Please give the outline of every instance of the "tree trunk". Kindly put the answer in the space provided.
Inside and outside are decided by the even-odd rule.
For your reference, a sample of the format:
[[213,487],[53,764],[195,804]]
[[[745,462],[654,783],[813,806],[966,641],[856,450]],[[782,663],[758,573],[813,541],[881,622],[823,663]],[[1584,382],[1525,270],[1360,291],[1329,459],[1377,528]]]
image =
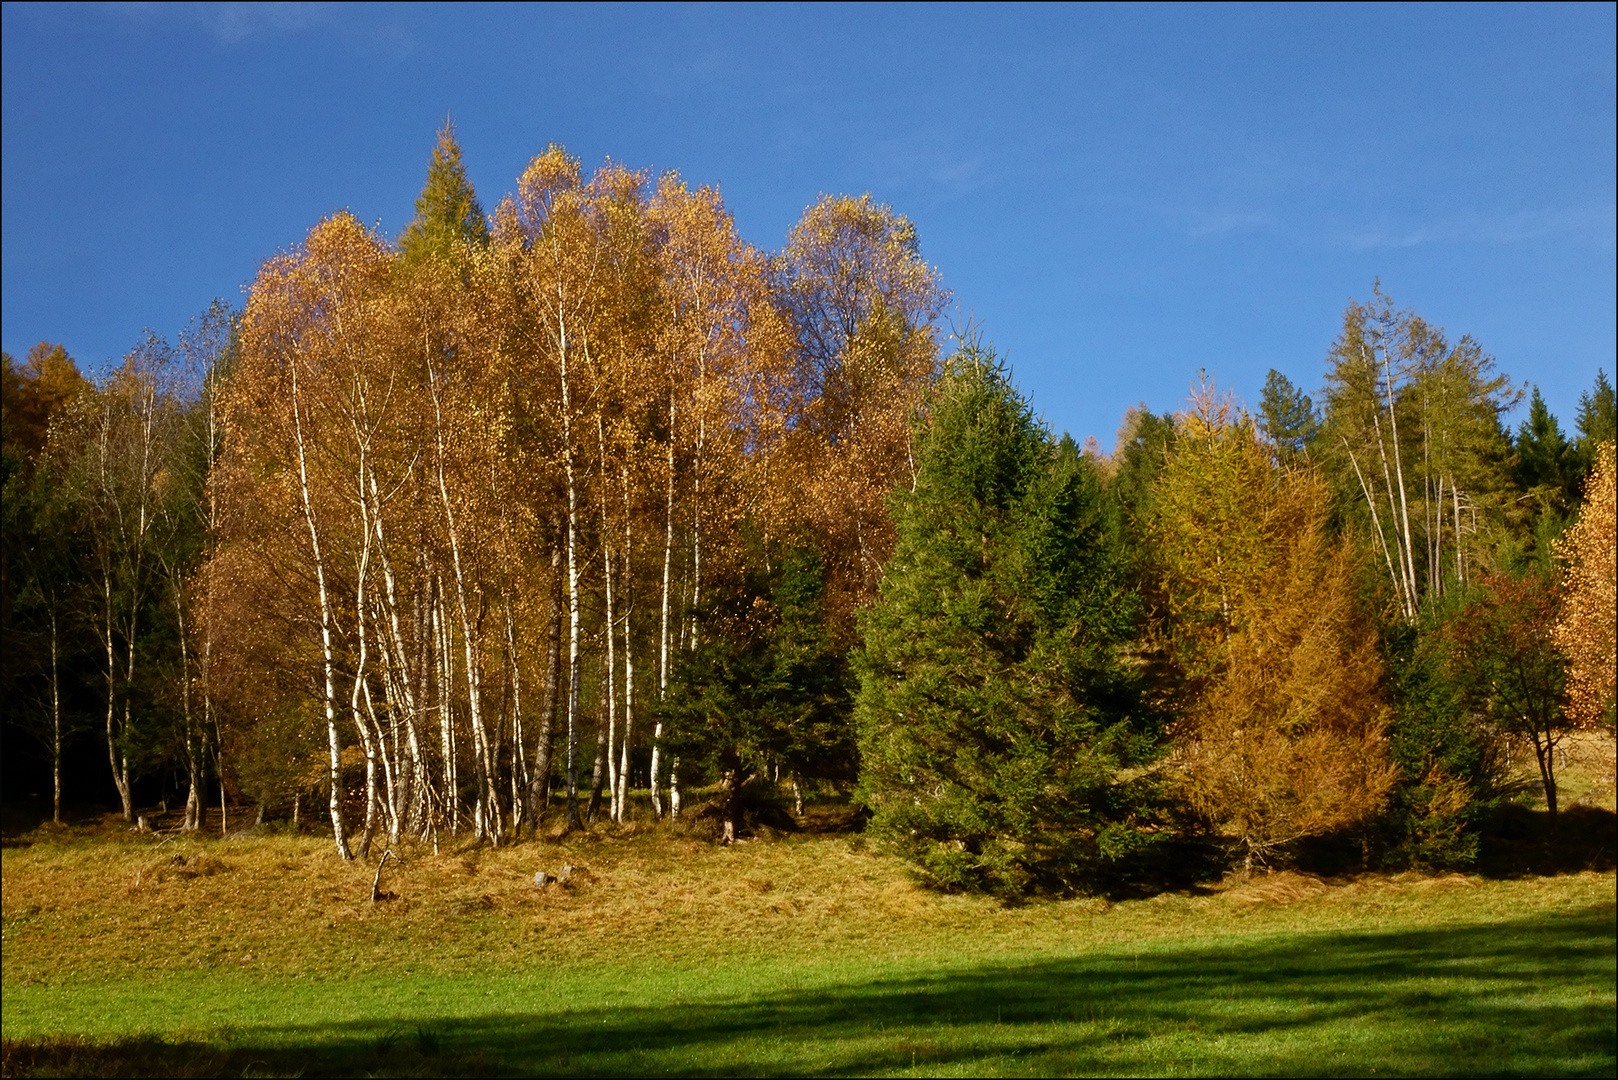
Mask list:
[[362,454],[361,464],[360,503],[362,515],[362,540],[357,569],[355,606],[358,655],[352,679],[350,698],[350,715],[366,756],[366,787],[365,814],[362,837],[357,850],[357,858],[367,858],[375,832],[377,796],[377,750],[367,718],[361,713],[361,696],[367,675],[369,635],[366,629],[366,590],[371,542],[371,531],[365,510],[363,478],[364,462]]
[[201,827],[202,760],[191,705],[187,632],[183,597],[180,582],[170,573],[172,591],[176,612],[181,665],[181,695],[184,742],[189,787],[182,827],[185,832],[195,831]]
[[115,652],[110,570],[103,568],[103,597],[105,605],[105,640],[107,697],[106,738],[110,769],[115,787],[120,796],[125,820],[133,822],[134,816],[131,795],[126,774],[120,773],[117,743],[116,714],[117,696],[116,692],[117,662]]
[[1390,421],[1390,429],[1394,452],[1395,470],[1398,480],[1399,507],[1402,516],[1409,591],[1411,603],[1410,617],[1414,618],[1418,596],[1413,557],[1413,544],[1404,479],[1402,469],[1402,452],[1399,442],[1394,396],[1394,386],[1390,357],[1386,341],[1384,339],[1383,352],[1386,391]]
[[53,823],[61,824],[61,770],[63,741],[59,689],[59,643],[55,594],[53,590],[50,599],[51,659],[52,733],[53,818]]
[[529,772],[521,700],[521,674],[509,590],[503,598],[503,606],[510,671],[513,727],[512,734],[512,761],[511,778],[512,816],[511,825],[513,837],[520,838],[522,824],[529,819],[528,794],[532,788],[532,779]]
[[443,777],[445,788],[442,811],[448,815],[449,829],[452,835],[457,834],[460,804],[458,778],[458,760],[453,713],[453,631],[450,625],[441,579],[435,577],[432,595],[434,640],[437,656],[438,690],[442,748],[444,760]]
[[1343,444],[1349,455],[1363,494],[1366,499],[1373,521],[1373,532],[1376,538],[1378,547],[1384,556],[1387,569],[1390,575],[1390,581],[1398,592],[1400,584],[1380,521],[1375,499],[1369,489],[1352,448],[1348,445],[1347,440],[1343,439]]
[[569,630],[569,668],[567,710],[567,776],[566,829],[583,828],[578,805],[578,708],[581,674],[581,634],[582,630],[581,575],[578,552],[579,512],[575,455],[571,424],[571,388],[568,359],[569,344],[565,327],[559,324],[557,341],[562,402],[562,440],[567,512],[566,533]]
[[[622,738],[620,762],[615,781],[612,814],[613,821],[621,823],[625,818],[634,718],[634,673],[631,618],[633,607],[632,596],[625,599],[626,608],[623,617],[624,666],[625,672],[624,695],[624,729]],[[624,541],[623,576],[627,589],[633,588],[631,513],[627,464],[621,466],[624,508]]]
[[[540,726],[530,798],[533,808],[530,835],[549,808],[551,774],[553,770],[554,733],[560,683],[561,614],[560,609],[560,572],[562,551],[561,546],[553,544],[551,555],[551,574],[549,580],[546,674],[543,695]],[[559,530],[560,522],[552,518],[553,530]]]
[[458,524],[448,492],[445,470],[446,451],[439,388],[429,363],[434,397],[437,447],[437,479],[451,550],[457,609],[461,624],[468,682],[469,725],[473,735],[474,769],[478,791],[474,819],[475,834],[480,840],[486,836],[498,845],[501,837],[500,817],[494,791],[489,741],[482,708],[480,668],[476,654],[479,628],[471,618]]
[[293,406],[302,508],[310,535],[321,615],[322,652],[324,673],[324,706],[327,724],[330,761],[330,811],[335,844],[340,857],[346,861],[354,858],[347,839],[342,806],[341,746],[336,720],[335,697],[335,659],[332,638],[332,616],[320,543],[311,498],[307,472],[305,443],[301,422],[301,405],[298,393],[297,362],[291,365]]
[[[401,623],[397,579],[387,547],[382,512],[382,503],[374,469],[366,471],[371,520],[384,587],[381,599],[385,617],[377,621],[382,628],[382,651],[393,743],[389,773],[389,845],[397,846],[402,832],[411,825],[411,807],[417,780],[415,775],[420,759],[417,731],[418,703],[412,677],[411,666]],[[403,748],[399,744],[399,730],[402,713],[407,740]],[[367,492],[362,489],[362,504]]]
[[[659,700],[666,696],[670,645],[671,572],[674,529],[675,439],[676,408],[673,390],[671,386],[669,412],[669,442],[667,460],[667,484],[664,552],[662,574],[660,629],[659,683]],[[654,726],[649,782],[651,803],[655,817],[662,819],[663,809],[659,788],[659,778],[663,722],[660,714]]]
[[1452,477],[1450,485],[1454,515],[1453,520],[1453,530],[1455,535],[1456,553],[1455,563],[1458,584],[1465,586],[1465,581],[1463,567],[1462,550],[1461,517],[1457,486]]
[[[602,674],[603,692],[599,696],[597,711],[597,732],[596,749],[592,768],[590,797],[584,819],[591,823],[595,822],[600,809],[602,794],[606,781],[606,762],[611,753],[609,723],[603,721],[602,713],[607,707],[607,696],[604,691],[609,688],[613,678],[613,672],[604,657]],[[609,622],[606,628],[609,639],[612,632],[612,627]]]

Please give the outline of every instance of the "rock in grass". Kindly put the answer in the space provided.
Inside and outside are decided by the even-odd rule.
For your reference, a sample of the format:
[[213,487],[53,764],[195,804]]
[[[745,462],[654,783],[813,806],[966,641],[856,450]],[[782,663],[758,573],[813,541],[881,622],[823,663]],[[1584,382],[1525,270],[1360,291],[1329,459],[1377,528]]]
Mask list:
[[534,873],[533,882],[535,888],[544,889],[552,880],[549,874],[543,870],[539,870]]

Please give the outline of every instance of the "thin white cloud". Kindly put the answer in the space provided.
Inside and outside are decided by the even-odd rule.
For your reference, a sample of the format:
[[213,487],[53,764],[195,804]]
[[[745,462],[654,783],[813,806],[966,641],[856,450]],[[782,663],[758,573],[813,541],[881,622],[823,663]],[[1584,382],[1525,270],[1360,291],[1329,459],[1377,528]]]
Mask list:
[[1188,236],[1194,239],[1212,239],[1240,233],[1250,233],[1265,229],[1272,224],[1272,218],[1266,213],[1223,210],[1207,212],[1195,215],[1193,223],[1188,232]]
[[1586,240],[1612,246],[1618,218],[1612,205],[1590,205],[1550,208],[1491,215],[1474,213],[1460,214],[1436,221],[1402,227],[1391,225],[1375,225],[1340,231],[1328,237],[1333,244],[1358,252],[1385,249],[1406,249],[1433,243],[1504,245],[1557,238]]

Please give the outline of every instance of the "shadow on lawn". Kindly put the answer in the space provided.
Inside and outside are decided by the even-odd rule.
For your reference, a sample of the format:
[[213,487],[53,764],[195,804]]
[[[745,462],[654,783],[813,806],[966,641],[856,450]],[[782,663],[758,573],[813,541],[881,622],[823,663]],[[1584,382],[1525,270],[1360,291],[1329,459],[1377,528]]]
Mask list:
[[145,1041],[97,1044],[76,1040],[6,1042],[4,1075],[636,1075],[853,1075],[908,1071],[1051,1073],[1437,1074],[1613,1075],[1614,905],[1606,905],[1510,924],[1389,933],[1308,934],[1198,947],[1162,948],[1137,956],[1115,947],[1086,957],[779,994],[731,1002],[665,1003],[553,1014],[507,1014],[440,1022],[426,1016],[372,1023],[243,1031],[231,1045]]

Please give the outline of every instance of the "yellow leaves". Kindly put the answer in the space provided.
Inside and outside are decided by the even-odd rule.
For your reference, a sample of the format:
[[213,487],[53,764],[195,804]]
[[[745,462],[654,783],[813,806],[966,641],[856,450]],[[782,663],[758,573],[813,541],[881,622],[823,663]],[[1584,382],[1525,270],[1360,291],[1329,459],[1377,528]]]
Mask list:
[[1353,589],[1354,552],[1327,535],[1328,491],[1314,470],[1278,468],[1238,404],[1203,382],[1179,423],[1182,431],[1155,491],[1154,547],[1169,604],[1172,653],[1201,689],[1188,705],[1181,750],[1189,794],[1196,806],[1232,830],[1256,856],[1298,837],[1326,832],[1362,820],[1380,805],[1396,775],[1382,748],[1386,709],[1379,696],[1381,670],[1373,637],[1358,610]]
[[1554,630],[1556,644],[1571,660],[1567,691],[1569,716],[1583,724],[1597,724],[1613,707],[1618,656],[1618,547],[1618,472],[1613,441],[1598,446],[1595,465],[1585,485],[1585,504],[1578,522],[1556,543],[1556,554],[1564,563],[1562,582],[1565,595],[1562,614]]
[[520,176],[514,207],[519,224],[532,235],[536,234],[554,217],[573,208],[578,202],[581,173],[580,161],[553,142],[544,153],[535,157]]

